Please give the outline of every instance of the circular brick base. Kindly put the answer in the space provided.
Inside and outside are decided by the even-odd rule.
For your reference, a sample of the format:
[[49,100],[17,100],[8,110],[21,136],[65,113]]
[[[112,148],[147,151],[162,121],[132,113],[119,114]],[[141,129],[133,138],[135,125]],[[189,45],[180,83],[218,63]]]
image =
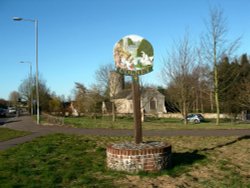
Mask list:
[[107,167],[113,170],[122,171],[132,172],[147,171],[159,171],[168,168],[171,164],[171,145],[161,142],[148,142],[139,144],[131,143],[121,143],[110,145],[108,146],[106,151],[107,153]]

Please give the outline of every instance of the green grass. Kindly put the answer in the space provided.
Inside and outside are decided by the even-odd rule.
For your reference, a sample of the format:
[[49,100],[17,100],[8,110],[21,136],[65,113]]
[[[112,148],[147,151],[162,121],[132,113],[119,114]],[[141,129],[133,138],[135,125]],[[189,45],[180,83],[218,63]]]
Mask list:
[[153,187],[151,185],[165,187],[169,186],[176,187],[249,187],[250,149],[249,137],[244,137],[240,138],[234,137],[190,137],[186,136],[174,137],[144,137],[144,141],[154,140],[167,142],[171,144],[173,148],[173,168],[157,173],[145,173],[132,174],[112,171],[106,168],[106,146],[111,143],[118,142],[131,141],[132,137],[112,137],[78,136],[72,136],[60,134],[54,134],[48,136],[42,137],[16,147],[0,152],[0,187],[130,187]]
[[[97,186],[110,187],[113,177],[112,173],[107,173],[105,165],[105,148],[98,146],[97,142],[86,137],[69,136],[58,134],[55,135],[44,137],[18,147],[1,153],[0,162],[0,187],[73,187],[83,185],[87,187],[93,187]],[[102,176],[103,173],[107,175]]]
[[18,131],[6,128],[0,128],[0,141],[4,141],[18,137],[24,136],[29,134],[28,132]]
[[[250,124],[233,124],[225,120],[224,121],[222,120],[221,124],[218,126],[215,125],[215,121],[212,120],[198,124],[189,123],[188,125],[184,125],[182,121],[180,119],[166,118],[146,118],[144,123],[143,121],[142,125],[144,130],[155,130],[178,129],[248,129],[250,128]],[[112,121],[112,117],[99,117],[95,118],[85,117],[68,117],[64,119],[64,123],[71,126],[81,128],[100,128],[123,129],[133,129],[134,123],[132,118],[130,117],[118,117],[115,122]]]
[[72,117],[68,117],[64,119],[64,123],[67,125],[71,125],[75,127],[88,128],[109,128],[128,129],[132,129],[133,127],[133,119],[131,118],[117,118],[117,121],[113,122],[112,119],[112,117],[99,117],[95,119],[94,118],[86,117],[75,117],[77,118]]

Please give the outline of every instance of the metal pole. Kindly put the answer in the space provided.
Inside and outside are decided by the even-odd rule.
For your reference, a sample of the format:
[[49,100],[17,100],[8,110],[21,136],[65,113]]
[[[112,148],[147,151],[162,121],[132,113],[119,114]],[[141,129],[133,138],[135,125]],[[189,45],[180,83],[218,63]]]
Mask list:
[[38,21],[36,18],[35,20],[31,19],[26,19],[18,17],[13,17],[13,20],[16,21],[27,21],[34,22],[35,24],[35,43],[36,59],[36,95],[37,111],[37,124],[39,124],[40,120],[39,101],[39,91],[38,74],[39,76],[38,69]]
[[30,62],[30,98],[31,102],[30,100],[31,109],[31,113],[30,111],[32,117],[33,113],[33,99],[32,86],[33,85],[32,82],[32,65]]
[[35,20],[35,41],[36,57],[36,93],[37,109],[37,124],[41,123],[40,122],[40,114],[39,105],[40,107],[39,102],[39,90],[38,75],[39,75],[38,72],[38,20]]

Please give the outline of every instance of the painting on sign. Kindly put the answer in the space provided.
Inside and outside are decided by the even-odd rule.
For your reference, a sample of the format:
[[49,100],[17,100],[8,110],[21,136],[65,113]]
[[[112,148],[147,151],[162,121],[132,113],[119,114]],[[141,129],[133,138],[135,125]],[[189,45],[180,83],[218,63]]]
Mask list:
[[153,58],[154,60],[153,52],[153,48],[151,44],[148,41],[141,37],[136,35],[129,35],[124,37],[115,44],[114,51],[114,55],[115,65],[117,69],[117,71],[123,74],[128,75],[140,75],[145,74],[152,71],[153,69]]

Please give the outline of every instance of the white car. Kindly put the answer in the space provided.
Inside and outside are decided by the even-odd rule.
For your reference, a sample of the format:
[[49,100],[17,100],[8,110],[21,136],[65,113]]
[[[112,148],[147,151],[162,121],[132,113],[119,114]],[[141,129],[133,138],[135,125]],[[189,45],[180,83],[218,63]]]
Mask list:
[[205,120],[203,116],[200,114],[190,114],[186,117],[187,121],[195,123],[199,123],[204,121]]
[[14,107],[9,107],[8,109],[8,113],[11,114],[17,113],[16,112],[16,108]]

